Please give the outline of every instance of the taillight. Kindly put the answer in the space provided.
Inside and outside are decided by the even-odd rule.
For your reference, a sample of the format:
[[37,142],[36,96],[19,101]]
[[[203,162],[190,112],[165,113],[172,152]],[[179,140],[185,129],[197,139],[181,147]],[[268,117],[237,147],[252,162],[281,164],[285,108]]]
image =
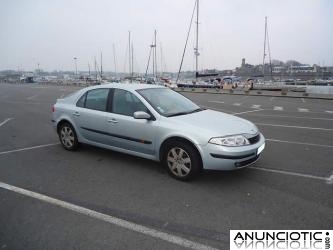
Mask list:
[[55,108],[53,104],[52,107],[52,113],[55,112]]

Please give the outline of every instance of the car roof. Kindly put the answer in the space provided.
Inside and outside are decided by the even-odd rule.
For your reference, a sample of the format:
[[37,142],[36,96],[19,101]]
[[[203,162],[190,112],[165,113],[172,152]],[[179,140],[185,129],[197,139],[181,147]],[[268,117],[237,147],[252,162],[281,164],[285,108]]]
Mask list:
[[86,90],[90,89],[105,88],[117,88],[121,89],[134,91],[136,90],[154,88],[167,88],[165,87],[160,85],[148,84],[129,83],[107,83],[105,84],[97,85],[86,88],[84,89]]

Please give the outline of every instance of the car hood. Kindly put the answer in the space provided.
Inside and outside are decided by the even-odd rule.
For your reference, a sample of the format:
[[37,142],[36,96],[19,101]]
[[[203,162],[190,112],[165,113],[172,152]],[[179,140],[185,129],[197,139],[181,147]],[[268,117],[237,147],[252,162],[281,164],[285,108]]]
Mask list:
[[203,133],[210,137],[222,136],[240,134],[253,134],[253,135],[258,133],[258,128],[251,122],[241,118],[231,115],[224,113],[211,110],[202,110],[204,111],[197,112],[190,114],[177,116],[168,118],[180,125],[188,131],[190,129],[197,131],[199,133]]

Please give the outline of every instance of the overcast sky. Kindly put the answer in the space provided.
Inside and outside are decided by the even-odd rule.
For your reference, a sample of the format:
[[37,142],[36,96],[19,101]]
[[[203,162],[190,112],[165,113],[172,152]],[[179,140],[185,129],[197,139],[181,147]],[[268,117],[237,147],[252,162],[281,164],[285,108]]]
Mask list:
[[[40,63],[40,68],[47,70],[75,70],[73,57],[77,57],[78,70],[88,70],[88,63],[93,64],[94,56],[99,60],[101,50],[103,54],[103,69],[114,70],[113,43],[116,47],[117,71],[128,71],[128,31],[131,31],[134,53],[134,71],[145,72],[154,29],[157,29],[157,37],[159,70],[163,64],[164,70],[177,71],[179,66],[194,3],[195,0],[53,0],[0,0],[0,69],[15,69],[34,70]],[[243,56],[248,63],[255,64],[262,63],[264,36],[264,18],[268,15],[268,28],[272,58],[283,60],[293,59],[310,64],[333,65],[333,0],[200,0],[200,19],[199,32],[200,68],[232,69],[241,64]],[[184,69],[194,70],[195,64],[193,52],[195,37],[193,28],[184,62]],[[163,60],[161,63],[161,51],[162,46]]]

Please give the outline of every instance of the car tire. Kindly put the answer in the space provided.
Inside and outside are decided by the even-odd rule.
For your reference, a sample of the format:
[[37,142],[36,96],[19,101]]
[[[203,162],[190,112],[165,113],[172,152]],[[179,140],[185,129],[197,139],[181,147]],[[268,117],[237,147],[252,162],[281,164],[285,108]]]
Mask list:
[[198,175],[202,168],[202,163],[201,158],[197,150],[189,143],[181,141],[168,142],[163,151],[162,162],[166,168],[169,174],[175,179],[183,181],[187,181],[192,179]]
[[73,151],[77,149],[79,145],[79,144],[75,130],[71,124],[67,122],[65,122],[60,125],[58,132],[59,139],[62,145],[66,150]]

